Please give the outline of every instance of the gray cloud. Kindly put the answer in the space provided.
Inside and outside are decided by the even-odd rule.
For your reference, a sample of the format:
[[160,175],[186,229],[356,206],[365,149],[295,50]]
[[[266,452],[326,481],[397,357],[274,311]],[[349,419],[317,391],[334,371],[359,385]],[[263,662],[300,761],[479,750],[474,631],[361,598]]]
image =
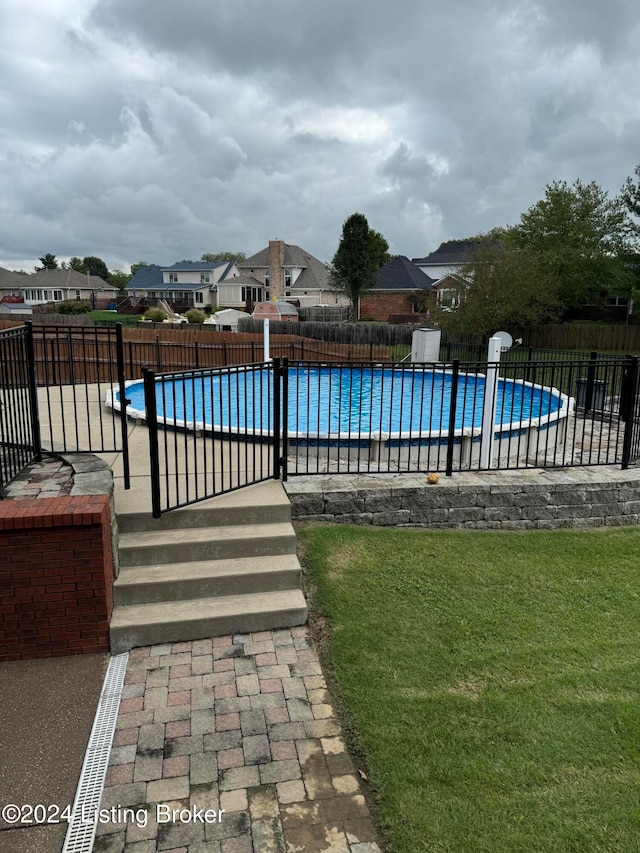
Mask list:
[[640,159],[637,46],[640,25],[634,2],[620,0],[609,6],[589,0],[522,2],[462,0],[453,6],[440,0],[383,2],[221,0],[160,5],[154,0],[63,0],[44,8],[39,0],[4,0],[0,20],[4,36],[0,66],[0,265],[20,268],[48,250],[60,256],[98,254],[113,268],[143,259],[164,263],[218,249],[258,250],[274,235],[303,245],[323,260],[332,258],[344,219],[355,210],[364,212],[397,252],[423,256],[443,239],[459,238],[513,221],[543,194],[545,184],[557,178],[596,180],[614,194]]

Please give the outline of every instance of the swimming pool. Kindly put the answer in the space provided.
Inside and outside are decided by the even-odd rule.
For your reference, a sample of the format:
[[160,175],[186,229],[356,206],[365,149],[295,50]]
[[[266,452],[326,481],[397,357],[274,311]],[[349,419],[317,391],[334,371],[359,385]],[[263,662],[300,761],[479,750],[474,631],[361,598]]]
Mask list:
[[[374,438],[395,441],[446,439],[451,424],[452,372],[444,369],[333,366],[290,366],[288,372],[288,439],[327,441],[358,441]],[[273,371],[266,366],[182,374],[156,381],[156,403],[159,422],[175,427],[267,438],[273,434]],[[501,378],[498,382],[494,424],[498,435],[520,430],[548,428],[568,415],[570,398],[557,389],[520,380]],[[477,437],[482,429],[485,375],[460,373],[458,377],[453,432],[459,436]],[[127,416],[145,418],[143,382],[127,382]],[[106,403],[120,411],[119,394],[115,391]]]

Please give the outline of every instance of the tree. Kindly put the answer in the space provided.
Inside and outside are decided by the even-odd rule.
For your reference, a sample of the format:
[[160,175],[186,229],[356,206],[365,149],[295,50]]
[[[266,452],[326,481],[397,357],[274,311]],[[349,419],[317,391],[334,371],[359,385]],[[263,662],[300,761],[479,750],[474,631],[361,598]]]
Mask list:
[[105,263],[101,258],[93,256],[86,256],[82,261],[85,271],[91,275],[99,277],[106,281],[108,279],[109,273],[108,269]]
[[506,249],[500,245],[480,247],[461,274],[460,287],[460,303],[457,308],[446,310],[437,304],[432,310],[431,319],[446,330],[488,337],[499,329],[516,328],[555,320],[560,306],[557,296],[557,279],[545,266],[537,253],[529,249]]
[[118,288],[122,293],[133,276],[120,270],[112,270],[109,274],[107,281],[111,286]]
[[339,245],[331,265],[331,275],[334,285],[345,292],[351,300],[353,320],[358,318],[358,302],[361,296],[374,285],[376,271],[387,262],[389,258],[387,241],[380,233],[370,229],[366,217],[359,213],[354,213],[344,221]]
[[154,265],[148,262],[139,261],[131,265],[131,275],[133,276],[140,269],[144,267],[150,267]]
[[81,273],[86,275],[86,269],[82,260],[78,257],[75,256],[70,258],[69,262],[65,264],[65,263],[62,264],[63,268],[67,268]]
[[628,292],[631,286],[630,269],[624,258],[630,248],[631,225],[624,201],[619,197],[612,199],[595,181],[585,185],[578,179],[570,186],[564,181],[556,181],[546,186],[544,198],[521,215],[520,223],[507,231],[506,243],[533,252],[542,263],[546,275],[556,276],[559,297],[565,308],[574,308],[584,304],[597,302],[602,292],[607,291],[623,294]]
[[[634,183],[631,177],[628,177],[621,190],[621,198],[629,213],[634,216],[640,218],[640,181]],[[636,234],[640,234],[640,225],[634,222],[633,229]],[[640,179],[640,163],[635,168],[634,173]]]
[[200,260],[204,262],[208,262],[212,263],[217,262],[228,262],[232,261],[238,263],[240,263],[246,259],[246,254],[243,252],[236,252],[222,251],[224,252],[210,253],[205,253],[201,256]]
[[34,266],[35,271],[41,271],[45,269],[53,270],[59,268],[58,262],[56,258],[53,254],[48,253],[38,258],[43,265],[42,267]]

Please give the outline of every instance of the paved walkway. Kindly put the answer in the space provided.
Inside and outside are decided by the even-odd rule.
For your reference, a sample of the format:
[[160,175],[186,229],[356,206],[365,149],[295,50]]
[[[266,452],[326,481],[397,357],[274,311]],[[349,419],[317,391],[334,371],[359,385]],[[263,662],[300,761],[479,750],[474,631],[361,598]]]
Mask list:
[[[130,653],[94,847],[95,853],[299,853],[380,853],[374,826],[364,798],[359,777],[348,754],[307,627],[137,648]],[[70,493],[73,483],[72,469],[60,459],[47,459],[32,466],[10,485],[7,498],[48,497]],[[133,478],[141,505],[149,483]],[[60,849],[62,837],[58,835],[51,850]],[[163,821],[171,810],[179,810],[174,819]],[[87,742],[84,732],[77,742]]]
[[[95,853],[152,853],[157,850],[175,853],[317,853],[379,853],[375,831],[361,788],[360,779],[347,752],[307,627],[133,649],[130,656],[101,808],[103,812],[94,848]],[[172,810],[182,810],[173,820],[164,821]]]

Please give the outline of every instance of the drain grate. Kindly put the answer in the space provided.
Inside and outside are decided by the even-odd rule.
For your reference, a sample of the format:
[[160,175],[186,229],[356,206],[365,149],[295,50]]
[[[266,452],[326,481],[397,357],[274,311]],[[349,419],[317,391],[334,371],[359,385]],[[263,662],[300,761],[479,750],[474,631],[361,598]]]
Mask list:
[[124,679],[129,655],[125,653],[110,659],[84,760],[62,853],[91,853],[97,825],[97,819],[122,692]]

